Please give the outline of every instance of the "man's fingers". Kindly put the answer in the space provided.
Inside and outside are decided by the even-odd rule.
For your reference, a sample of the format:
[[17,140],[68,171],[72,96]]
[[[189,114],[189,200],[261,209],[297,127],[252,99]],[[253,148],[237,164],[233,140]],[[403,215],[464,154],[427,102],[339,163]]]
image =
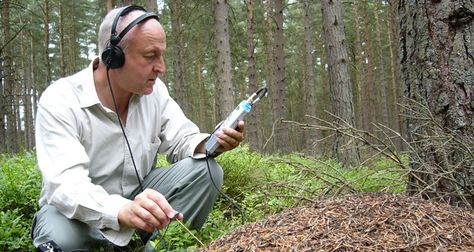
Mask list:
[[148,188],[147,194],[149,199],[153,201],[154,205],[157,209],[149,209],[154,212],[152,213],[158,212],[160,213],[158,213],[160,217],[164,214],[166,220],[168,221],[173,218],[176,213],[176,212],[168,202],[165,197],[161,194],[153,190],[149,189]]

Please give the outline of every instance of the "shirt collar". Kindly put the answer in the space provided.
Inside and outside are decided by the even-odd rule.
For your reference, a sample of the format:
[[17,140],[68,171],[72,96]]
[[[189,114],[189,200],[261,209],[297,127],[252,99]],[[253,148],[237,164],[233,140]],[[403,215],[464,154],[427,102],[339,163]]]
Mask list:
[[83,108],[90,107],[97,104],[101,104],[99,99],[95,88],[93,72],[99,63],[99,58],[97,57],[93,60],[92,60],[88,67],[79,73],[81,76],[77,80],[82,83],[77,83],[82,86],[82,92],[79,98],[80,100],[80,106]]

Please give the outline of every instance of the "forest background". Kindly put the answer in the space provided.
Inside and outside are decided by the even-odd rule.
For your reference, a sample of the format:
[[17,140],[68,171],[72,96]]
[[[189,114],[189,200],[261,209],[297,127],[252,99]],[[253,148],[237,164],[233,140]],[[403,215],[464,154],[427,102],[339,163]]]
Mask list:
[[[186,114],[205,132],[211,131],[241,100],[246,98],[259,87],[265,85],[269,86],[269,94],[255,108],[248,122],[246,138],[252,149],[268,153],[304,152],[310,154],[327,154],[331,149],[332,140],[318,142],[329,135],[328,131],[308,130],[282,120],[313,124],[311,117],[328,119],[333,112],[321,8],[320,1],[283,1],[279,6],[270,1],[146,1],[45,1],[2,1],[2,89],[0,140],[0,152],[14,153],[24,149],[32,149],[34,145],[34,119],[36,104],[43,90],[54,80],[74,73],[87,66],[96,53],[97,33],[101,19],[112,6],[133,3],[145,6],[151,11],[158,13],[167,33],[168,49],[165,56],[168,71],[162,80],[168,85],[171,94],[182,107]],[[339,21],[345,32],[349,71],[355,125],[370,132],[374,129],[372,123],[379,122],[395,131],[405,134],[398,106],[402,93],[401,83],[399,79],[398,34],[396,21],[397,7],[386,1],[356,1],[342,1],[344,20]],[[224,16],[220,17],[215,7],[216,2],[222,2]]]
[[[41,183],[34,159],[34,120],[37,102],[43,91],[55,80],[72,74],[87,66],[97,53],[97,30],[103,17],[114,5],[139,4],[158,14],[167,34],[166,73],[162,78],[172,95],[191,119],[205,132],[210,132],[241,101],[263,85],[269,88],[268,96],[258,103],[246,119],[245,145],[231,157],[224,156],[220,162],[225,167],[239,168],[226,171],[226,184],[232,195],[260,200],[268,197],[267,191],[256,197],[255,187],[245,186],[251,181],[262,188],[257,172],[278,176],[283,185],[299,191],[302,174],[315,176],[306,179],[325,194],[345,191],[359,191],[353,182],[364,187],[360,191],[381,190],[382,184],[394,191],[416,194],[472,209],[474,205],[474,7],[473,1],[385,0],[318,1],[302,0],[232,0],[192,1],[188,0],[130,1],[94,0],[74,1],[52,0],[0,0],[0,133],[1,199],[0,226],[16,228],[21,223],[15,232],[4,227],[2,234],[11,249],[28,243],[27,231]],[[269,168],[285,163],[293,167],[301,167],[301,161],[277,161],[277,165],[257,162],[264,159],[260,154],[271,156],[291,154],[315,159],[311,166],[304,167],[302,172],[284,168],[282,173]],[[390,161],[389,166],[377,164],[379,155]],[[380,175],[380,167],[389,174],[387,180]],[[280,210],[284,203],[273,204]],[[21,242],[14,240],[20,233]],[[350,182],[346,176],[353,177],[357,177]],[[275,183],[267,186],[275,190]],[[255,208],[255,215],[263,214]],[[293,180],[289,177],[300,174]]]

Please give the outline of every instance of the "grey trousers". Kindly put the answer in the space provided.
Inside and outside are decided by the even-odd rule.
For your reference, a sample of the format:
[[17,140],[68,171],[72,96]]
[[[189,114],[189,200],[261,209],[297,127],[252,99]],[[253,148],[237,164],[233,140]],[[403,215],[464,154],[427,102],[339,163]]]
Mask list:
[[[209,164],[210,174],[209,175],[207,164],[205,159],[199,159],[187,158],[170,166],[154,169],[144,178],[143,185],[146,188],[152,188],[163,194],[168,201],[176,211],[183,213],[184,217],[184,222],[190,222],[193,228],[197,229],[201,228],[210,212],[217,197],[218,192],[214,186],[210,178],[211,173],[215,185],[220,189],[223,182],[223,172],[221,168],[213,159],[209,158]],[[56,210],[55,206],[45,205],[37,212],[33,221],[32,234],[33,243],[35,247],[45,242],[53,240],[57,244],[65,251],[91,249],[109,244],[96,228],[92,228],[77,220],[69,219]],[[135,191],[125,197],[132,199],[141,192],[139,187]]]

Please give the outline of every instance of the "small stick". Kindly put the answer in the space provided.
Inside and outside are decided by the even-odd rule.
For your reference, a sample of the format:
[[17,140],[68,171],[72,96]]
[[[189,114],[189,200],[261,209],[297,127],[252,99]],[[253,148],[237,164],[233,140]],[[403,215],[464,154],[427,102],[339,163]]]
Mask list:
[[177,218],[179,214],[180,213],[177,213],[174,218],[191,236],[197,241],[198,241],[201,246],[203,247],[205,246],[192,232]]

